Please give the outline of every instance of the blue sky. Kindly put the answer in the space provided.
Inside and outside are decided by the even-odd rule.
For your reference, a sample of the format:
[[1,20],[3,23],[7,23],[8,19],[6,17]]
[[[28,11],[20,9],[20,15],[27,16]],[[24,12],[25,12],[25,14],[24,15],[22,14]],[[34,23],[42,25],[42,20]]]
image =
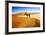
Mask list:
[[25,11],[25,9],[28,13],[28,11],[33,12],[40,12],[40,7],[12,7],[12,12],[14,12]]

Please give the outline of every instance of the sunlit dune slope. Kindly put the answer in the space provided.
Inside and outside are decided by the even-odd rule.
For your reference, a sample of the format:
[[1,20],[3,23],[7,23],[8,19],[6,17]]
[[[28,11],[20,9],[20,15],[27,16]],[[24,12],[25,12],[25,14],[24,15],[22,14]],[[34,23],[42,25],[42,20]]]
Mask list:
[[29,16],[31,17],[27,17],[22,11],[22,13],[14,14],[12,16],[12,27],[15,28],[21,28],[32,27],[40,27],[40,22],[39,18],[40,18],[39,14],[33,14]]

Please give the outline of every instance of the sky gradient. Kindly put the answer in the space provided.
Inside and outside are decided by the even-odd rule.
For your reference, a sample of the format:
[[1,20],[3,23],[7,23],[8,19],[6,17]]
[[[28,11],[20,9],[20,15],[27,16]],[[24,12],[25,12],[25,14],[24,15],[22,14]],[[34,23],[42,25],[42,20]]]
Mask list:
[[12,7],[12,13],[21,11],[21,12],[25,11],[30,12],[34,12],[32,13],[36,12],[40,12],[40,7]]

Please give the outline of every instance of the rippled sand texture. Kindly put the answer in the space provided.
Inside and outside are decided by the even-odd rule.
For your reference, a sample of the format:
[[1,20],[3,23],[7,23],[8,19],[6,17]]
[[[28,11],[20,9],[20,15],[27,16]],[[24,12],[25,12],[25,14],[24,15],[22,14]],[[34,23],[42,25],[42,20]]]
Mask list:
[[33,27],[40,27],[40,14],[34,14],[33,16],[33,14],[29,17],[28,18],[25,14],[24,16],[24,13],[20,14],[20,13],[16,14],[13,14],[12,17],[12,27],[15,28],[22,28]]

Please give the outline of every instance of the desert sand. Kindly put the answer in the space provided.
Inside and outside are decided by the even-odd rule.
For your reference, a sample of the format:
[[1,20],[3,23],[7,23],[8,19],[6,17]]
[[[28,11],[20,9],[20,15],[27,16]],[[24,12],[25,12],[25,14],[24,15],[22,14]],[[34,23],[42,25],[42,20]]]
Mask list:
[[40,14],[36,13],[38,14],[33,14],[29,16],[31,17],[26,16],[22,11],[22,13],[14,14],[12,14],[12,28],[22,28],[33,27],[40,27]]

